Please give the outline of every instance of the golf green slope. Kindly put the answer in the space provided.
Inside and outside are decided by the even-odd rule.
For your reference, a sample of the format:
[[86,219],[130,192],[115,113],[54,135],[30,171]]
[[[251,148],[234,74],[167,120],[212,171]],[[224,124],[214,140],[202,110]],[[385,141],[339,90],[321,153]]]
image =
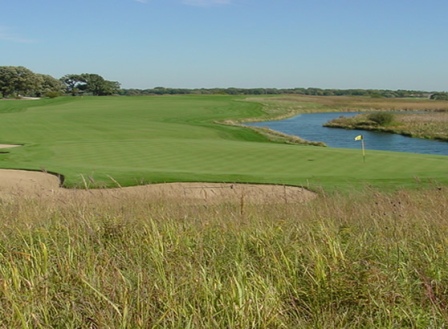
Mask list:
[[62,98],[51,100],[25,101],[0,100],[0,143],[23,144],[23,147],[4,150],[0,154],[0,168],[38,170],[60,173],[65,176],[65,186],[70,187],[83,187],[86,181],[91,186],[116,186],[116,182],[123,186],[151,183],[181,181],[274,183],[307,186],[311,188],[337,189],[368,185],[377,186],[412,186],[429,183],[444,184],[448,182],[448,157],[374,151],[369,151],[364,164],[359,150],[351,150],[273,143],[250,129],[215,124],[220,120],[263,116],[262,107],[257,103],[243,102],[241,98],[229,96],[190,96],[148,97],[104,97]]

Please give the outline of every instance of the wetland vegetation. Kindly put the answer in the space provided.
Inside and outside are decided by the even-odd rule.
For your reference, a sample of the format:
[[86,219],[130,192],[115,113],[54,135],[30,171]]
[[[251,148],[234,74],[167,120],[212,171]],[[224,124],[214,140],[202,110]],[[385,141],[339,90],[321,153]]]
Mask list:
[[327,127],[350,129],[359,129],[377,131],[399,134],[407,136],[419,138],[434,139],[448,141],[448,111],[441,112],[431,111],[424,111],[422,112],[394,112],[392,115],[389,111],[389,120],[379,122],[372,119],[372,114],[362,114],[352,117],[340,117],[332,120],[324,125]]

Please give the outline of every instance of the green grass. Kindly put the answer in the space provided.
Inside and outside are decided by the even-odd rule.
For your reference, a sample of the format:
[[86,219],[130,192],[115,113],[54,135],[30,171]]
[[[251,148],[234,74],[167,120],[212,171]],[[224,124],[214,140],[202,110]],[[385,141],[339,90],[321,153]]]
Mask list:
[[123,186],[160,182],[184,181],[245,182],[301,185],[316,189],[346,189],[365,185],[393,187],[443,183],[448,182],[448,157],[374,151],[367,151],[366,163],[362,163],[361,150],[336,149],[269,142],[267,138],[250,129],[217,124],[218,121],[265,117],[269,115],[257,102],[243,102],[241,97],[221,96],[175,96],[171,97],[91,97],[33,101],[0,101],[0,143],[24,144],[24,147],[9,149],[7,154],[0,154],[0,167],[56,172],[66,176],[65,185],[69,187],[83,187],[83,178],[89,178],[92,186],[115,186],[113,179]]

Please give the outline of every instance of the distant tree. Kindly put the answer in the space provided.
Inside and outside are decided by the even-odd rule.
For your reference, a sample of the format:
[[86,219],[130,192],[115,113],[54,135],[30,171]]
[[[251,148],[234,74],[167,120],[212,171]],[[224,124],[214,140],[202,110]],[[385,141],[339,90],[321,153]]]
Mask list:
[[[241,95],[260,95],[265,94],[269,95],[282,94],[311,95],[320,96],[363,96],[392,98],[395,97],[403,97],[428,98],[432,93],[422,91],[402,90],[395,91],[389,90],[357,89],[331,89],[309,88],[285,88],[281,89],[273,88],[237,88],[233,87],[227,88],[215,88],[207,89],[205,88],[189,89],[157,87],[152,89],[120,89],[119,94],[124,95],[154,95],[177,94],[218,94]],[[432,94],[434,98],[442,99],[439,97],[444,97],[443,93]]]
[[86,90],[90,92],[94,95],[102,95],[106,94],[106,80],[101,76],[97,74],[82,74],[83,77],[86,81]]
[[322,89],[318,88],[307,88],[306,91],[306,95],[311,95],[320,96],[324,95],[324,91]]
[[73,94],[71,95],[76,95],[80,93],[90,93],[96,96],[109,95],[115,94],[119,92],[120,86],[119,82],[106,80],[101,76],[97,74],[85,73],[81,74],[70,74],[63,77],[60,80],[65,84],[67,92]]
[[83,89],[87,82],[86,81],[82,76],[83,75],[75,74],[69,74],[64,76],[59,80],[66,86],[66,91],[74,96],[78,94],[81,89]]
[[347,92],[351,95],[356,96],[363,96],[367,95],[367,91],[362,89],[352,89]]
[[1,91],[3,97],[6,98],[10,95],[14,93],[13,79],[15,79],[15,73],[12,67],[9,67],[3,66],[1,67],[0,68],[0,93]]
[[448,100],[448,93],[444,92],[441,92],[437,93],[433,93],[430,97],[430,99],[437,100]]
[[3,97],[8,97],[12,95],[20,95],[29,96],[34,95],[39,92],[43,82],[42,78],[38,75],[34,73],[30,70],[22,66],[0,66],[0,91]]
[[106,80],[105,96],[106,95],[111,95],[118,94],[121,88],[121,84],[117,81],[110,81]]
[[51,96],[52,98],[61,95],[63,92],[65,87],[63,83],[59,80],[49,75],[41,74],[37,74],[40,78],[42,82],[40,90],[35,94],[38,96],[45,96],[49,97]]

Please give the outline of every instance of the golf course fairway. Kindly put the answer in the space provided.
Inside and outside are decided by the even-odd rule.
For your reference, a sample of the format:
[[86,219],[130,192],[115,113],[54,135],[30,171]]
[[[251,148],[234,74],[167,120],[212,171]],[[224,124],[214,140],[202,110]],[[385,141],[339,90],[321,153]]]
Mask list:
[[409,187],[431,184],[446,184],[448,180],[448,157],[367,150],[365,162],[360,150],[345,149],[276,143],[269,141],[266,137],[251,129],[237,126],[223,125],[216,122],[227,120],[237,121],[247,118],[262,118],[266,116],[261,105],[255,102],[246,102],[242,96],[226,96],[190,95],[186,96],[140,97],[65,97],[53,99],[29,100],[0,100],[0,144],[19,144],[23,146],[0,150],[0,168],[45,171],[63,175],[65,187],[105,187],[128,186],[167,182],[216,182],[281,184],[303,186],[311,189],[340,190],[369,186],[386,188]]

